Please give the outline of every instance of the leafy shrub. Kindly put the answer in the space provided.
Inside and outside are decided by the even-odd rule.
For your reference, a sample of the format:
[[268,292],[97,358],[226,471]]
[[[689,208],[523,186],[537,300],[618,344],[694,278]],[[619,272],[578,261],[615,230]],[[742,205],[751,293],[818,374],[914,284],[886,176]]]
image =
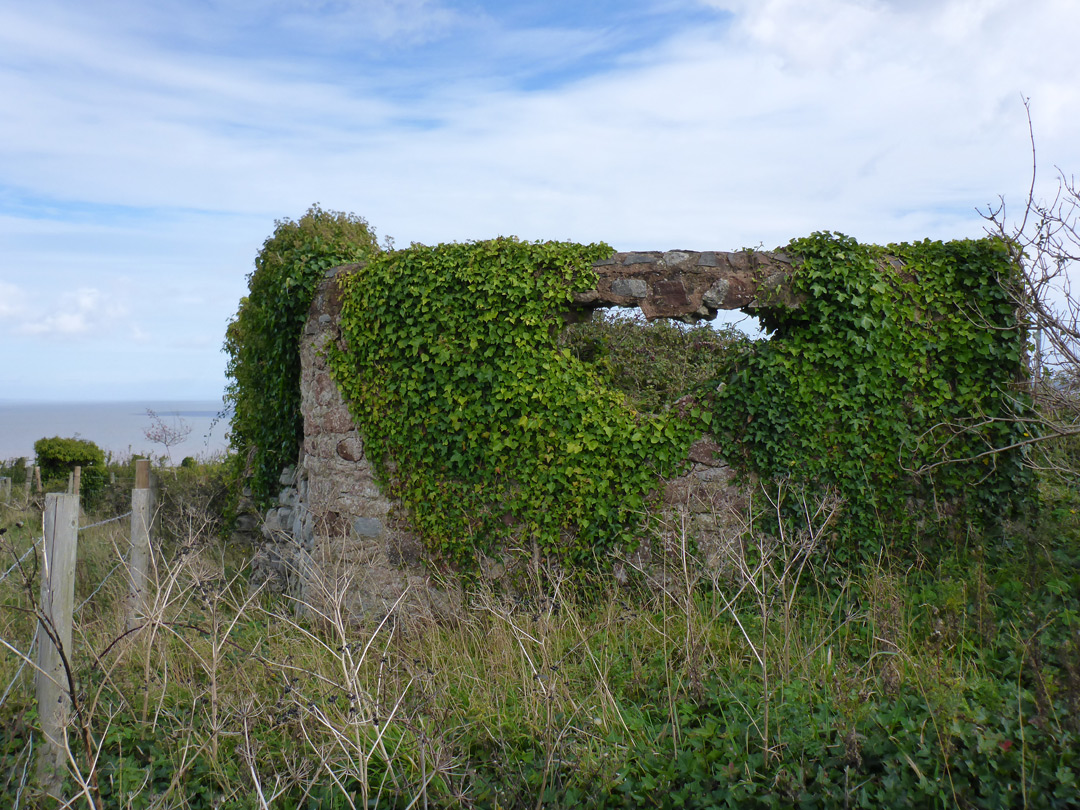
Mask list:
[[376,238],[366,221],[356,215],[327,211],[314,204],[298,221],[280,220],[255,259],[255,271],[248,276],[249,293],[241,302],[236,316],[227,329],[224,349],[229,357],[227,372],[231,380],[225,399],[233,408],[231,440],[240,477],[249,479],[256,500],[266,505],[274,493],[280,470],[294,462],[302,439],[299,384],[300,374],[298,340],[315,291],[328,268],[364,260],[378,253]]
[[103,451],[91,441],[82,439],[53,437],[39,439],[34,446],[37,464],[40,468],[43,484],[48,485],[64,481],[77,465],[81,468],[80,483],[81,500],[85,508],[93,508],[105,485],[105,457]]

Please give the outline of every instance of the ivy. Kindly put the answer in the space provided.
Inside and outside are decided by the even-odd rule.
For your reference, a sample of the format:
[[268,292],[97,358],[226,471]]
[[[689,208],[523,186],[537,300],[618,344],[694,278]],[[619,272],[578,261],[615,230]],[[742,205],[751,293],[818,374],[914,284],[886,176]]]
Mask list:
[[659,477],[672,474],[685,460],[690,443],[702,433],[712,415],[701,410],[653,415],[638,412],[557,340],[559,319],[575,292],[589,289],[597,282],[591,264],[613,253],[605,244],[533,243],[501,238],[489,241],[412,248],[374,256],[363,269],[343,277],[341,327],[344,346],[328,346],[329,365],[365,441],[365,452],[395,496],[399,497],[430,548],[447,560],[463,566],[500,543],[578,563],[593,560],[614,547],[634,544]]
[[638,310],[633,315],[599,310],[587,319],[570,325],[560,333],[559,343],[592,368],[606,385],[623,393],[634,408],[642,412],[657,413],[667,409],[690,392],[697,394],[715,387],[716,368],[749,345],[749,338],[732,324],[718,329],[712,324],[702,323],[691,326],[665,319],[647,322]]
[[300,375],[299,340],[313,296],[327,269],[346,263],[363,260],[379,251],[375,235],[364,219],[351,214],[327,211],[314,204],[299,221],[280,220],[255,259],[255,271],[248,276],[249,294],[241,300],[237,315],[228,327],[223,350],[230,356],[227,371],[231,381],[225,396],[233,411],[230,443],[235,452],[239,478],[249,481],[255,499],[264,507],[274,498],[281,469],[295,462],[301,442],[303,426],[300,411]]
[[714,349],[694,338],[718,366],[719,392],[703,405],[651,414],[652,404],[672,401],[665,382],[647,374],[635,383],[639,398],[623,396],[611,379],[622,361],[607,353],[603,363],[585,362],[595,347],[559,343],[559,319],[574,295],[596,285],[592,263],[611,255],[609,246],[506,239],[382,252],[364,220],[314,207],[298,222],[281,221],[260,252],[249,288],[226,338],[234,415],[232,442],[260,501],[272,496],[280,469],[294,460],[300,441],[298,339],[315,290],[329,268],[348,262],[367,262],[342,280],[341,344],[327,347],[332,373],[365,440],[365,453],[433,551],[460,565],[501,544],[581,562],[637,541],[660,479],[677,473],[693,440],[708,430],[727,439],[729,459],[763,479],[790,478],[816,488],[837,488],[849,507],[840,535],[861,545],[904,523],[916,503],[947,504],[964,517],[985,524],[1016,509],[1030,494],[1031,477],[1016,446],[1026,428],[1015,417],[1031,407],[1023,383],[1027,333],[1013,306],[1017,270],[1004,243],[991,239],[868,247],[840,234],[820,233],[791,242],[786,251],[797,258],[791,284],[802,306],[761,310],[773,340]]
[[1013,511],[1030,493],[1031,475],[1023,466],[1020,450],[983,454],[1013,445],[1026,428],[1014,417],[1031,406],[1023,387],[1026,331],[1017,317],[1011,291],[1017,272],[1005,243],[992,239],[867,246],[845,236],[825,232],[791,242],[787,250],[798,259],[791,286],[804,300],[800,308],[764,310],[763,324],[775,333],[770,341],[755,344],[726,366],[714,413],[745,468],[763,478],[787,477],[819,487],[834,486],[847,501],[847,518],[841,534],[859,544],[881,539],[884,529],[901,526],[915,501],[950,503],[978,522]]

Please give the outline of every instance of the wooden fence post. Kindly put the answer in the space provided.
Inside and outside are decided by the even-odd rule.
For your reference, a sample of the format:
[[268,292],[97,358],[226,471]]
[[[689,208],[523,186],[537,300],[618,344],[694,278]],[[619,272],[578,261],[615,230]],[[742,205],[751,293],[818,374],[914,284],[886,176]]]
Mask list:
[[40,494],[43,488],[42,483],[39,466],[34,466],[33,471],[33,476],[35,487],[35,492]]
[[8,503],[11,499],[11,494],[12,480],[10,477],[0,476],[0,502]]
[[[68,676],[61,655],[61,649],[70,663],[72,654],[72,624],[79,507],[77,495],[49,493],[46,498],[40,604],[41,610],[48,623],[41,621],[38,636],[36,690],[40,726],[44,739],[38,762],[38,781],[49,795],[59,798],[64,778],[67,772],[65,739],[71,704]],[[59,641],[59,649],[50,635]]]
[[132,630],[139,625],[141,618],[145,614],[150,550],[150,531],[152,511],[152,491],[150,487],[150,474],[149,459],[138,459],[136,463],[136,476],[135,487],[132,492],[132,504],[130,546],[128,565],[131,585],[127,618],[127,630]]

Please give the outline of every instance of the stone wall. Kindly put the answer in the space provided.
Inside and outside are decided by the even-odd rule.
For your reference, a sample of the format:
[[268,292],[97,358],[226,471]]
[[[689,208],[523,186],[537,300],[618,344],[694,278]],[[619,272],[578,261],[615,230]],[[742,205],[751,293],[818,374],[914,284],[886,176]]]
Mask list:
[[[301,408],[304,421],[304,439],[296,467],[282,472],[280,502],[263,517],[261,548],[254,565],[252,582],[293,596],[319,614],[383,616],[395,605],[406,604],[414,612],[441,616],[455,609],[455,593],[424,561],[423,547],[395,502],[379,487],[359,436],[321,352],[328,342],[341,340],[338,322],[341,306],[335,278],[356,268],[345,266],[330,271],[313,299],[301,341]],[[647,318],[669,317],[690,320],[713,317],[718,309],[752,308],[765,304],[796,305],[784,286],[792,265],[784,255],[748,252],[722,253],[671,251],[664,253],[619,253],[595,266],[600,280],[594,290],[577,296],[573,306],[584,311],[607,306],[639,306]],[[733,475],[715,443],[705,436],[691,448],[687,473],[666,483],[661,500],[659,548],[645,546],[617,566],[617,572],[630,565],[648,572],[655,554],[678,553],[690,536],[709,565],[720,565],[743,523],[745,495],[731,484]],[[508,573],[503,561],[493,561],[483,569],[496,579]]]
[[363,442],[330,375],[321,351],[328,341],[341,339],[337,321],[341,306],[334,277],[355,267],[346,266],[333,269],[315,295],[300,344],[301,370],[301,409],[304,422],[304,439],[296,467],[283,471],[279,505],[266,513],[262,528],[262,544],[253,566],[252,584],[287,593],[308,609],[332,619],[335,614],[381,616],[396,604],[405,603],[412,613],[446,614],[453,605],[448,589],[434,587],[421,559],[421,548],[396,513],[394,503],[380,489],[363,451]]

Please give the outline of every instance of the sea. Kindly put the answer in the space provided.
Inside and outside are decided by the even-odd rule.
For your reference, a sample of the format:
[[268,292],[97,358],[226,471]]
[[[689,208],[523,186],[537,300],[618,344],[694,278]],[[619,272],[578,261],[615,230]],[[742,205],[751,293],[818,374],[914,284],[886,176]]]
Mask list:
[[[179,464],[183,458],[190,456],[202,461],[222,455],[228,446],[229,418],[223,414],[224,404],[220,401],[133,401],[111,402],[36,402],[0,400],[0,460],[34,457],[34,442],[42,438],[78,438],[92,441],[115,461],[123,461],[135,455],[152,457],[171,456],[172,463]],[[154,427],[164,426],[167,431],[157,431],[159,436],[187,436],[181,441],[168,448],[153,439]]]

